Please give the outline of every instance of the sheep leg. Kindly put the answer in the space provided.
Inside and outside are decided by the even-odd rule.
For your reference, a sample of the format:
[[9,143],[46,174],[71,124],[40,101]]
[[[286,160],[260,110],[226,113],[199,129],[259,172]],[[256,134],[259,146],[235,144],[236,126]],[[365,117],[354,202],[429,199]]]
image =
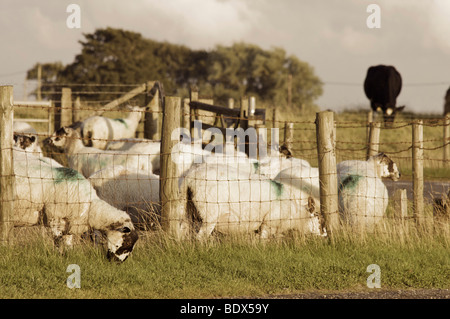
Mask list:
[[48,225],[50,228],[53,236],[55,247],[57,247],[62,254],[65,248],[73,248],[73,234],[68,234],[69,226],[69,222],[65,219],[53,218],[48,221]]
[[204,222],[200,228],[200,229],[197,234],[196,237],[199,241],[203,241],[204,240],[208,237],[210,236],[216,225],[216,223],[206,223]]
[[219,218],[219,205],[214,203],[206,203],[206,205],[197,203],[195,203],[200,217],[201,217],[202,223],[200,228],[196,236],[197,240],[203,240],[211,235],[211,234],[215,228]]
[[264,223],[262,223],[260,228],[258,233],[259,233],[260,240],[261,239],[266,239],[268,238],[270,233],[268,228],[266,224]]

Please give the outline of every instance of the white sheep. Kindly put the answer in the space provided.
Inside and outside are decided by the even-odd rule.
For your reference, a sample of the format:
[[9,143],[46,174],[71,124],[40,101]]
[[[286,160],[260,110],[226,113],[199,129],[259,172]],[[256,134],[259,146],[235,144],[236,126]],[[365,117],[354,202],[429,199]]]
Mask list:
[[[364,225],[368,229],[372,229],[374,225],[380,221],[386,210],[388,202],[388,192],[381,178],[386,177],[395,180],[399,178],[400,174],[396,165],[391,159],[381,152],[365,161],[351,160],[341,162],[337,164],[339,209],[342,221],[357,227]],[[276,176],[274,180],[290,185],[295,188],[303,191],[313,197],[316,203],[320,203],[320,193],[319,170],[318,168],[304,166],[295,166],[282,171]]]
[[371,231],[382,219],[386,211],[388,203],[388,191],[382,180],[383,177],[390,178],[396,182],[400,176],[397,166],[389,157],[382,153],[370,157],[367,161],[348,160],[337,164],[339,196],[339,208],[342,220],[356,229],[365,229]]
[[291,186],[301,190],[312,196],[317,203],[321,202],[320,201],[320,196],[319,169],[315,167],[308,166],[302,165],[293,165],[293,166],[286,168],[282,170],[275,176],[274,180]]
[[121,165],[129,169],[141,170],[151,172],[152,166],[150,157],[145,154],[141,154],[131,151],[110,151],[102,150],[92,147],[86,147],[81,141],[78,132],[68,127],[63,127],[52,134],[50,138],[46,139],[46,143],[56,148],[63,149],[67,157],[69,167],[75,169],[81,173],[87,178],[95,172],[109,166]]
[[81,128],[81,134],[86,146],[91,146],[100,149],[105,149],[108,140],[114,140],[122,138],[130,138],[134,137],[139,123],[145,108],[136,106],[133,107],[127,106],[129,114],[126,118],[113,119],[101,116],[92,116],[83,121]]
[[109,141],[106,145],[105,149],[108,150],[127,150],[137,144],[143,143],[144,144],[160,143],[160,142],[147,139],[143,138],[120,138],[120,139]]
[[251,173],[247,169],[241,170],[226,165],[216,164],[200,164],[191,169],[186,175],[180,189],[187,194],[189,219],[196,220],[201,220],[201,225],[197,234],[197,238],[201,239],[210,235],[213,230],[227,234],[241,234],[257,232],[264,238],[282,233],[287,230],[294,229],[306,234],[319,234],[319,221],[317,217],[311,214],[315,209],[314,204],[306,194],[294,196],[293,192],[300,193],[286,185],[273,181],[266,177]]
[[296,158],[292,157],[287,158],[282,156],[271,156],[267,157],[259,159],[260,166],[259,168],[261,173],[273,179],[283,170],[299,166],[310,167],[309,162],[303,159]]
[[42,156],[43,154],[41,147],[39,145],[39,137],[37,132],[31,125],[26,122],[18,121],[14,121],[13,125],[14,137],[14,146],[18,146],[28,152],[31,152],[38,156]]
[[42,223],[51,229],[57,247],[62,243],[70,244],[73,235],[80,235],[91,229],[100,231],[106,235],[107,241],[107,256],[109,260],[124,261],[132,250],[138,237],[137,233],[128,214],[115,208],[99,198],[89,182],[75,170],[61,166],[55,167],[47,163],[38,157],[14,150],[14,166],[16,194],[14,205],[13,223],[15,227],[36,225]]
[[13,140],[14,138],[13,146],[22,149],[23,151],[31,153],[37,156],[43,156],[43,153],[40,147],[37,142],[37,138],[35,136],[31,135],[14,134]]
[[106,146],[106,150],[115,150],[133,152],[137,154],[143,154],[148,155],[151,162],[152,166],[153,173],[159,174],[160,168],[160,151],[161,145],[160,141],[155,141],[147,139],[135,138],[125,138],[114,141],[108,142]]
[[245,153],[237,151],[233,145],[226,143],[224,149],[216,148],[214,153],[206,149],[202,148],[201,144],[195,143],[194,144],[181,142],[174,145],[172,152],[172,160],[178,165],[178,169],[180,176],[184,176],[192,166],[203,163],[229,165],[243,171],[245,168],[250,172],[259,173],[259,163],[257,160],[249,159]]
[[119,150],[134,154],[141,154],[147,156],[151,164],[151,168],[154,174],[159,174],[160,168],[160,153],[161,143],[158,141],[145,140],[147,141],[142,141],[137,143],[129,142],[133,145],[128,145],[123,147]]
[[122,166],[115,166],[100,170],[91,175],[88,180],[89,180],[100,198],[116,208],[127,212],[130,216],[134,225],[138,228],[149,229],[148,225],[153,224],[159,216],[160,212],[159,183],[159,176],[143,171],[129,170]]

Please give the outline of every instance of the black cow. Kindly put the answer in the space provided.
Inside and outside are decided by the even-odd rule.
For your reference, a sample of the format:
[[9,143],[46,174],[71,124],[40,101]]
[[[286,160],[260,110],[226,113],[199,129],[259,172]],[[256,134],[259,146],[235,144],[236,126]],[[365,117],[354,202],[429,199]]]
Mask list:
[[450,114],[450,86],[446,93],[445,99],[444,110],[444,117],[446,114]]
[[380,65],[376,66],[373,66],[368,69],[364,85],[364,90],[367,97],[371,103],[371,107],[373,111],[383,111],[384,122],[386,126],[391,126],[394,121],[396,113],[404,109],[405,106],[396,107],[396,100],[402,88],[402,79],[400,74],[393,66]]

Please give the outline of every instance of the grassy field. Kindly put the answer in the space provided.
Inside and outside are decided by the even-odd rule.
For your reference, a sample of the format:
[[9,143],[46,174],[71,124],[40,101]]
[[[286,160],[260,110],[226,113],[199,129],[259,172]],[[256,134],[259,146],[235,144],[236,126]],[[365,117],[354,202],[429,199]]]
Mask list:
[[[396,226],[387,233],[359,237],[343,232],[331,242],[322,238],[299,238],[294,236],[278,241],[260,242],[243,240],[219,239],[203,244],[192,242],[177,243],[157,234],[143,233],[131,257],[124,263],[119,265],[108,262],[105,257],[104,247],[86,243],[62,254],[55,250],[48,236],[33,230],[15,230],[13,245],[0,248],[0,298],[207,298],[249,296],[253,297],[315,291],[370,290],[366,286],[368,264],[380,265],[382,289],[450,288],[449,232],[416,231],[412,224],[405,228]],[[366,149],[366,111],[336,113],[337,127],[337,160],[365,158]],[[386,152],[397,161],[404,178],[411,178],[411,126],[407,123],[415,116],[404,114],[398,118],[395,130],[382,129],[380,151]],[[450,169],[442,161],[442,126],[436,126],[431,118],[424,129],[425,147],[425,179],[450,180]],[[281,112],[280,121],[290,120],[295,122],[294,155],[308,159],[312,165],[317,165],[315,137],[314,114],[295,116]],[[66,284],[67,277],[71,274],[65,271],[70,264],[78,264],[81,270],[81,289],[69,289]],[[427,206],[427,215],[431,217],[432,209]],[[17,116],[26,117],[26,113],[18,111]],[[388,215],[393,215],[391,206]]]
[[[382,236],[368,236],[361,238],[350,236],[339,236],[332,242],[322,238],[287,238],[281,241],[273,241],[262,243],[254,241],[250,242],[236,239],[224,239],[202,244],[189,242],[178,243],[159,236],[142,235],[131,257],[120,265],[108,262],[105,257],[103,247],[87,244],[78,246],[62,255],[53,248],[51,243],[38,236],[21,244],[17,243],[10,248],[0,247],[0,298],[186,298],[249,297],[317,291],[368,291],[366,281],[370,273],[365,271],[370,264],[377,264],[381,270],[381,288],[390,289],[450,288],[450,259],[448,238],[441,236],[427,236],[410,234],[401,239]],[[69,264],[76,264],[80,267],[81,289],[69,289],[65,283],[71,272],[65,272]]]

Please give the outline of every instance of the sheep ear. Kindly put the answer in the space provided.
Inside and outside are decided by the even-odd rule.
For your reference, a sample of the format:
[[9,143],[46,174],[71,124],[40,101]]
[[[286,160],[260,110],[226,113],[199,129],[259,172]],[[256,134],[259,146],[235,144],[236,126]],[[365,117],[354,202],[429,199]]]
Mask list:
[[36,138],[34,135],[30,137],[30,139],[32,143],[35,142]]
[[374,159],[380,161],[381,161],[386,157],[387,157],[385,153],[383,152],[381,152],[373,156]]
[[292,153],[285,144],[284,144],[279,147],[279,152],[285,156],[287,158],[288,158],[292,157]]

